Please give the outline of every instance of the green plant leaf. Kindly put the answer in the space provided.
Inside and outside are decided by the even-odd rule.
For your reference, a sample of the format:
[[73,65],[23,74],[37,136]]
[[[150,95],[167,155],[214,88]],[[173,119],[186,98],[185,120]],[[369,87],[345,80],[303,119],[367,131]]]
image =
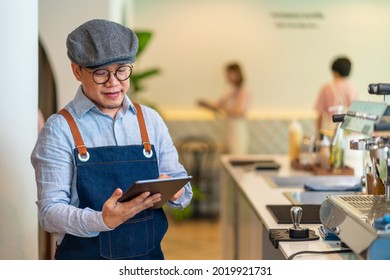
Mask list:
[[139,42],[138,53],[137,51],[136,57],[139,57],[144,50],[148,44],[152,36],[152,32],[148,31],[135,31],[136,34],[138,38]]
[[192,199],[195,200],[202,201],[206,198],[205,197],[204,193],[202,193],[198,186],[196,184],[192,183],[191,185],[192,187],[193,195]]
[[188,206],[186,208],[182,209],[170,209],[171,212],[175,221],[180,222],[186,219],[187,219],[191,218],[193,214],[193,210],[192,207]]
[[130,78],[131,80],[132,92],[137,93],[143,90],[143,85],[142,87],[141,83],[144,79],[149,77],[154,76],[160,73],[160,69],[156,68],[152,69],[151,69],[143,71],[139,73],[133,73],[131,77]]
[[132,78],[134,78],[138,80],[143,79],[148,77],[153,76],[159,73],[160,73],[160,69],[156,68],[152,69],[151,69],[143,71],[139,73],[134,73],[134,75],[132,75]]
[[[156,68],[146,70],[142,71],[135,71],[130,78],[131,86],[131,92],[130,90],[128,94],[130,94],[134,95],[133,97],[137,96],[139,92],[141,92],[144,88],[143,84],[143,80],[156,75],[160,73],[160,69]],[[138,58],[144,51],[146,47],[149,43],[152,37],[152,32],[150,31],[144,30],[135,31],[135,32],[138,38],[139,44],[138,51],[136,56],[138,60]]]

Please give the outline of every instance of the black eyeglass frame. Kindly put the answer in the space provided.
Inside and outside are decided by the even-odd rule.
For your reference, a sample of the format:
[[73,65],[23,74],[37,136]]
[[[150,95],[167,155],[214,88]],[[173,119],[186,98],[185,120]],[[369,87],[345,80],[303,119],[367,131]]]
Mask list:
[[[106,69],[101,68],[91,71],[87,68],[83,66],[80,67],[83,68],[88,72],[88,73],[92,75],[92,78],[95,83],[100,85],[103,84],[104,84],[110,79],[111,73],[113,73],[116,79],[120,81],[124,81],[130,78],[132,74],[133,69],[133,65],[131,64],[127,65],[122,65],[118,67],[115,71],[110,71]],[[128,67],[130,70],[129,75],[127,78],[123,79],[118,78],[117,73],[119,69],[124,68],[124,67]],[[105,71],[107,72],[106,79],[104,82],[97,82],[95,79],[95,73],[98,71]]]

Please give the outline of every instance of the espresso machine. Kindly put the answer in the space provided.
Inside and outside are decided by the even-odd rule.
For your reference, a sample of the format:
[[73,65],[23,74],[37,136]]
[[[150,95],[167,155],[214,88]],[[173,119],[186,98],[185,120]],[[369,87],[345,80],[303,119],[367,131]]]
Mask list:
[[[320,207],[320,220],[325,228],[339,237],[343,245],[348,247],[361,259],[390,259],[390,84],[370,84],[368,88],[369,94],[383,96],[383,102],[374,102],[354,101],[342,118],[341,128],[347,131],[357,132],[361,135],[367,135],[367,138],[350,140],[350,149],[364,151],[364,172],[365,192],[360,195],[329,195]],[[340,119],[340,115],[333,120]]]

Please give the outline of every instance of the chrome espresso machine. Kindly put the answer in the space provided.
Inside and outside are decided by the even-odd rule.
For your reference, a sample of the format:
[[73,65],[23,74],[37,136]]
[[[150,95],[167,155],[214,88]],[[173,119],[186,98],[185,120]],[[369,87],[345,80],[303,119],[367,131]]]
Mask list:
[[342,119],[341,128],[347,131],[356,132],[362,135],[367,135],[367,138],[350,140],[350,150],[364,150],[364,172],[365,190],[363,195],[329,195],[320,207],[320,221],[330,231],[338,236],[343,244],[347,245],[360,259],[390,259],[390,84],[370,84],[368,90],[369,94],[383,95],[383,102],[372,102],[354,101]]

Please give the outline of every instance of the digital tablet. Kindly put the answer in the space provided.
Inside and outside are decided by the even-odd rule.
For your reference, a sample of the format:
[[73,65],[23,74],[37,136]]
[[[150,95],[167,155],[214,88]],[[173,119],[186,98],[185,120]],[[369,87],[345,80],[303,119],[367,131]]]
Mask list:
[[142,180],[136,181],[122,196],[118,201],[123,202],[129,201],[144,192],[150,192],[151,194],[160,193],[161,195],[161,200],[153,205],[153,209],[159,208],[163,206],[166,202],[172,198],[175,193],[176,193],[189,182],[192,178],[192,176],[185,176],[187,177],[167,178],[158,179]]

